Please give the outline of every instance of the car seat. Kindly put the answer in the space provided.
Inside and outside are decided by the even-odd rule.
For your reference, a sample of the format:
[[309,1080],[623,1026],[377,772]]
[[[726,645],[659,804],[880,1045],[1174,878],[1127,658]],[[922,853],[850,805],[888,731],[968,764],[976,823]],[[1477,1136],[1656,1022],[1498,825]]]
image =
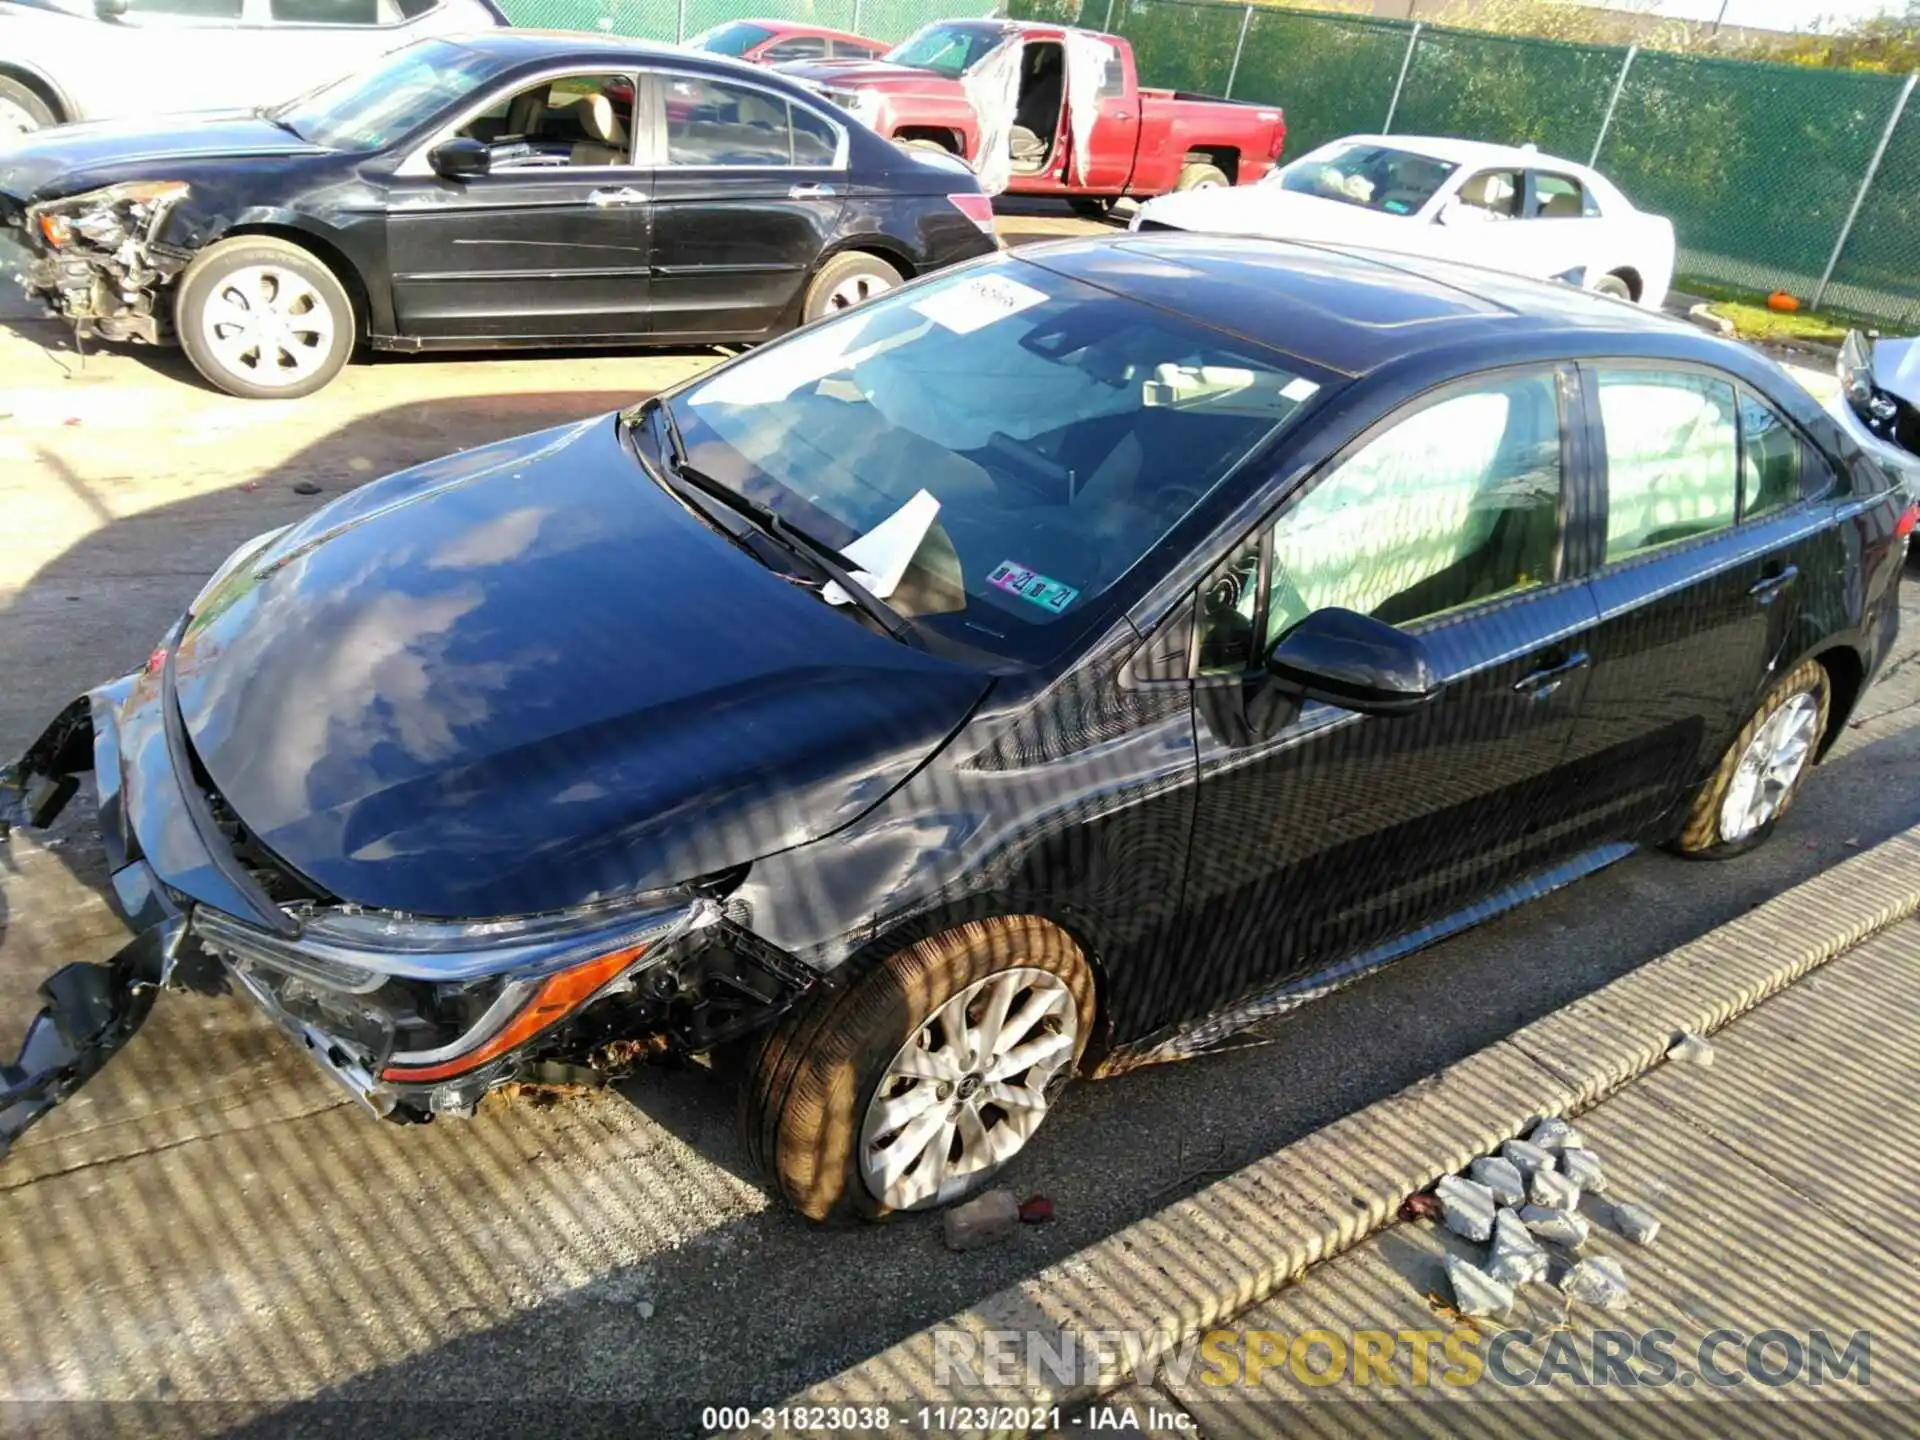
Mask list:
[[629,162],[631,151],[627,130],[615,114],[611,100],[604,93],[583,97],[566,105],[547,108],[546,115],[569,117],[589,139],[573,144],[570,160],[575,165],[622,165]]

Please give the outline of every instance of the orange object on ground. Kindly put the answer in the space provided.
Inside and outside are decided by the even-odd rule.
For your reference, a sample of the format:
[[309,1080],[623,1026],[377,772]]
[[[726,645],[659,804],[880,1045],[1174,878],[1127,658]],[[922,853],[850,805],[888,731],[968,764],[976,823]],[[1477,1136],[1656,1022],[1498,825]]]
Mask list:
[[1789,313],[1798,311],[1800,307],[1800,302],[1793,294],[1783,291],[1777,291],[1768,296],[1767,302],[1768,308],[1777,312]]

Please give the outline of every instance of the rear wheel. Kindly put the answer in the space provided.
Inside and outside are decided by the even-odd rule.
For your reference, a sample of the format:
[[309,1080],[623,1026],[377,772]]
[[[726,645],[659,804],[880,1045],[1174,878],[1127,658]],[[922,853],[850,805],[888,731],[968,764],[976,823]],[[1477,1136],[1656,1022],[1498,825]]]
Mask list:
[[1105,220],[1111,213],[1114,203],[1111,197],[1097,196],[1099,197],[1077,196],[1069,198],[1069,206],[1074,213],[1082,218],[1090,220]]
[[1231,183],[1225,172],[1213,164],[1201,162],[1190,162],[1182,167],[1175,189],[1179,191],[1185,191],[1228,187]]
[[290,242],[267,236],[242,236],[210,246],[189,265],[181,279],[175,311],[176,329],[184,349],[201,374],[224,392],[247,398],[295,398],[315,392],[333,379],[346,362],[354,344],[355,324],[351,302],[337,276],[310,252]]
[[749,1069],[742,1099],[742,1133],[749,1153],[794,1208],[814,1220],[847,1221],[948,1205],[985,1187],[1036,1132],[1079,1064],[1095,1019],[1092,975],[1077,945],[1057,927],[1033,917],[977,921],[920,942],[889,958],[851,986],[793,1011],[768,1034]]
[[866,252],[852,251],[834,257],[823,266],[809,287],[804,303],[803,318],[808,322],[852,308],[900,285],[902,281],[901,273],[885,260]]
[[59,118],[42,97],[30,87],[10,77],[0,75],[0,141],[27,134],[57,123]]
[[1818,660],[1806,660],[1775,684],[1733,741],[1716,770],[1695,796],[1675,847],[1684,855],[1719,860],[1744,853],[1763,843],[1796,798],[1810,768],[1829,719],[1830,685],[1826,669]]

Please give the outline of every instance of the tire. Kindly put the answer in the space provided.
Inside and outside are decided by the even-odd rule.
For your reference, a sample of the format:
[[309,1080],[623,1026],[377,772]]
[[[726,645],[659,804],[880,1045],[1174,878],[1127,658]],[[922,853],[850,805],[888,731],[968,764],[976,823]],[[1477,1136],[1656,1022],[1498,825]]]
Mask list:
[[[347,362],[355,340],[355,316],[347,292],[333,272],[312,253],[291,242],[268,236],[242,236],[217,243],[198,255],[182,275],[175,304],[176,332],[195,368],[212,384],[231,395],[257,399],[293,399],[315,392],[330,382]],[[247,316],[270,317],[265,340],[247,349]]]
[[1179,192],[1201,189],[1229,187],[1231,183],[1227,175],[1218,166],[1202,162],[1189,162],[1183,166],[1174,189]]
[[1630,285],[1624,278],[1616,274],[1610,273],[1601,277],[1594,285],[1594,293],[1629,301],[1634,299]]
[[905,149],[929,151],[953,157],[956,153],[939,141],[924,137],[920,137],[895,142]]
[[[1690,858],[1728,859],[1754,849],[1770,835],[1799,793],[1829,722],[1830,680],[1823,664],[1809,658],[1775,683],[1729,747],[1716,769],[1694,797],[1673,848]],[[1764,757],[1765,750],[1797,733],[1802,741],[1797,760],[1760,822],[1744,829],[1735,813],[1743,807],[1729,798],[1747,791],[1756,757]],[[1761,738],[1771,722],[1776,723],[1763,746]],[[1762,772],[1761,789],[1770,789]]]
[[1105,221],[1112,212],[1114,201],[1108,197],[1094,197],[1079,196],[1068,199],[1069,206],[1075,215],[1088,220]]
[[[1094,977],[1077,945],[1060,928],[1031,916],[972,922],[900,950],[852,984],[791,1011],[765,1036],[746,1074],[741,1103],[742,1137],[750,1157],[789,1204],[812,1220],[836,1223],[881,1219],[899,1209],[935,1209],[977,1192],[1026,1144],[1080,1064],[1095,1017]],[[1013,1127],[1015,1110],[996,1107],[990,1086],[965,1077],[984,1073],[976,1064],[956,1082],[889,1074],[911,1052],[914,1065],[953,1074],[942,1053],[961,1041],[940,1011],[951,1002],[977,1020],[986,1004],[1002,992],[1011,995],[1007,1018],[1017,1024],[1036,1004],[1042,1018],[1024,1033],[1008,1025],[1007,1038],[1015,1048],[1073,1031],[1042,1063],[1009,1078],[1038,1086],[1042,1104],[1017,1106],[1024,1133]],[[923,1121],[936,1127],[892,1199],[899,1203],[916,1184],[924,1191],[940,1178],[922,1168],[936,1152],[962,1171],[908,1204],[890,1203],[869,1179],[868,1155],[884,1164],[885,1152]],[[955,1116],[966,1103],[989,1129],[976,1132],[1012,1149],[975,1146],[971,1158]],[[927,1096],[916,1117],[889,1132],[877,1104]],[[983,1168],[965,1169],[987,1154],[998,1156]]]
[[0,76],[0,143],[14,136],[29,134],[46,127],[60,123],[60,115],[32,88],[8,76]]
[[903,283],[901,272],[885,260],[864,251],[850,251],[835,256],[822,266],[807,289],[803,307],[803,322],[810,322],[853,307]]

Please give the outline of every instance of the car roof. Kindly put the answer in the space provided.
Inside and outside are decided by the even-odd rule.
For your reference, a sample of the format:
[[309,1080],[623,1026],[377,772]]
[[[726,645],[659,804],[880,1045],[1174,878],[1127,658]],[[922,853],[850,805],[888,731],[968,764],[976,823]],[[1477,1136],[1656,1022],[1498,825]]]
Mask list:
[[1696,360],[1738,370],[1747,351],[1636,305],[1563,285],[1420,257],[1275,240],[1156,231],[1024,246],[1007,254],[1227,332],[1262,348],[1348,377],[1360,377],[1417,354],[1498,343],[1493,363],[1543,353],[1627,353]]
[[1448,137],[1361,134],[1342,137],[1337,143],[1375,144],[1465,166],[1508,165],[1518,168],[1549,168],[1587,173],[1588,168],[1585,164],[1544,152],[1529,146],[1517,146]]

